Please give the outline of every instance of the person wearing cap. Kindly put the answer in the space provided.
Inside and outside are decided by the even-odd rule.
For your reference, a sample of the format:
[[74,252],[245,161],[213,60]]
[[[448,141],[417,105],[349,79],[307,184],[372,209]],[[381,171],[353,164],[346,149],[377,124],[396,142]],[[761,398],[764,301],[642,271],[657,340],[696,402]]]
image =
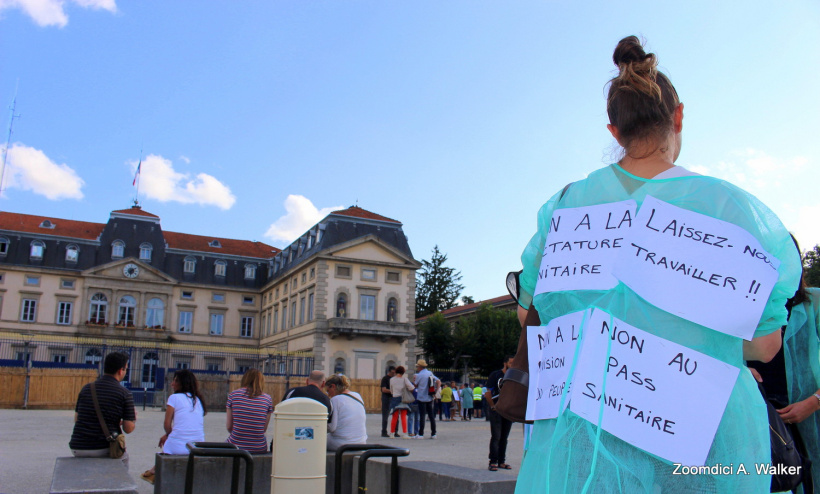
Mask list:
[[436,439],[436,430],[435,417],[433,409],[433,398],[436,390],[431,394],[429,390],[431,382],[435,390],[441,385],[441,381],[427,369],[427,362],[423,359],[419,359],[416,364],[416,374],[414,380],[414,384],[417,390],[417,401],[419,402],[420,422],[418,435],[415,437],[418,439],[423,439],[425,426],[425,416],[429,417],[431,434],[430,439]]

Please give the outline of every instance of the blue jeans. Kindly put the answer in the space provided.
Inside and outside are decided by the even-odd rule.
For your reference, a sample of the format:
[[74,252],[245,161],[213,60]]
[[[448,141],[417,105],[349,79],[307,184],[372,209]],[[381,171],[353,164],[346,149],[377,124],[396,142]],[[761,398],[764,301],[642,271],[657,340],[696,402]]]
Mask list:
[[449,420],[451,417],[451,408],[452,402],[442,402],[442,408],[445,419],[445,420]]
[[415,403],[410,404],[410,410],[408,416],[408,433],[412,435],[417,435],[420,426],[419,407],[418,402],[413,402]]

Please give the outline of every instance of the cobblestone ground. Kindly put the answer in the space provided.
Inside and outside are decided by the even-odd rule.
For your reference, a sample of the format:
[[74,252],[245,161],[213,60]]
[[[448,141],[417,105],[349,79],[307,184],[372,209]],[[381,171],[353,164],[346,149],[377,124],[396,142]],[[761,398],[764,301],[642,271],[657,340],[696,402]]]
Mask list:
[[[68,444],[73,424],[73,412],[48,410],[0,410],[0,494],[45,493],[49,491],[55,459],[61,456],[71,456]],[[371,414],[367,416],[369,443],[390,444],[410,449],[411,453],[407,460],[435,461],[471,469],[486,469],[490,434],[489,423],[482,418],[467,422],[458,421],[438,423],[438,439],[410,440],[380,438],[381,415]],[[149,409],[145,411],[139,410],[136,430],[127,437],[130,473],[137,480],[141,494],[153,493],[153,486],[139,479],[139,474],[152,466],[154,453],[158,452],[157,442],[162,434],[163,411]],[[523,440],[523,427],[516,424],[511,432],[507,460],[514,468],[509,472],[497,471],[498,477],[515,476],[521,463]],[[225,413],[209,413],[205,418],[206,441],[223,441],[227,436],[225,425]]]

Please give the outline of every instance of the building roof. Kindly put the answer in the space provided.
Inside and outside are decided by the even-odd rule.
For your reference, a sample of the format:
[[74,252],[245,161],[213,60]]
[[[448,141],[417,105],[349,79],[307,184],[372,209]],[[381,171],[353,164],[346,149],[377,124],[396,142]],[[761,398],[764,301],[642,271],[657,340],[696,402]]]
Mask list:
[[379,215],[375,213],[366,210],[357,206],[352,206],[344,210],[333,211],[331,215],[340,215],[368,219],[388,222],[401,224],[399,221]]
[[[483,304],[489,304],[495,307],[504,307],[510,305],[517,305],[514,299],[509,294],[469,304],[457,306],[440,312],[447,319],[451,319],[473,313]],[[415,319],[417,323],[422,322],[430,316],[427,316]]]
[[[90,240],[97,240],[104,228],[104,224],[70,220],[50,217],[6,212],[0,212],[0,229],[34,234],[59,236]],[[47,221],[53,226],[53,228],[41,226]]]
[[[48,235],[89,240],[97,240],[106,225],[101,223],[86,222],[49,217],[6,212],[0,212],[0,230],[7,230],[35,234]],[[262,242],[230,239],[219,237],[203,236],[176,232],[164,231],[163,235],[169,248],[219,254],[252,257],[269,259],[276,255],[281,250]],[[159,217],[138,208],[131,208],[124,210],[112,211],[112,213],[129,214],[159,219]],[[222,248],[211,246],[214,239],[218,241]],[[49,221],[53,228],[41,226],[44,221]]]
[[[255,241],[240,240],[180,233],[176,232],[164,231],[163,234],[169,248],[174,249],[229,255],[234,255],[270,259],[280,252],[280,249],[261,242]],[[219,241],[220,248],[213,245],[213,241]]]
[[159,216],[147,212],[142,210],[140,206],[132,206],[131,208],[127,209],[120,210],[116,210],[111,212],[113,214],[117,213],[120,214],[125,214],[139,216],[147,217],[157,219],[159,219]]

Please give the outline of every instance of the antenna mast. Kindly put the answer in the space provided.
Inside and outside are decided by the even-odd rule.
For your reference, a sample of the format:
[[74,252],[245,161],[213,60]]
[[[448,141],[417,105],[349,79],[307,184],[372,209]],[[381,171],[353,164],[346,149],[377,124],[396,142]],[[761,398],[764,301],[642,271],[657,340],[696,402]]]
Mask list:
[[15,114],[16,107],[17,87],[15,89],[15,95],[11,107],[11,111],[6,145],[3,151],[2,167],[0,169],[0,197],[2,197],[4,177],[7,159],[12,132],[14,119],[20,117],[20,115]]

